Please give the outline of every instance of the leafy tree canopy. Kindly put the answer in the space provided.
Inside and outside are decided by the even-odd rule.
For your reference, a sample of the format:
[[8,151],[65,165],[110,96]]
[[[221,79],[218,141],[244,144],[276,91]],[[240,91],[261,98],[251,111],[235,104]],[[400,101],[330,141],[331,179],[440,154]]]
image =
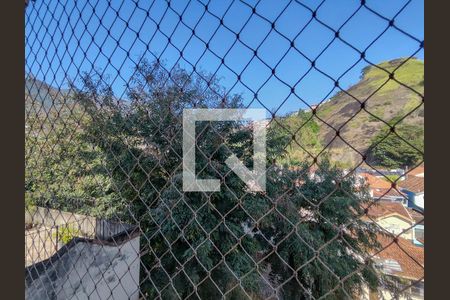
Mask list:
[[[379,280],[371,262],[362,259],[369,250],[377,247],[374,228],[360,220],[362,204],[370,199],[364,189],[356,191],[354,177],[343,175],[341,171],[325,161],[314,177],[310,176],[307,165],[301,164],[294,170],[271,163],[276,159],[283,159],[286,136],[271,127],[268,134],[267,191],[263,193],[249,192],[246,185],[223,163],[234,152],[250,169],[252,166],[252,129],[243,122],[197,122],[196,159],[197,176],[201,178],[217,178],[221,180],[221,192],[182,192],[182,113],[184,108],[243,108],[241,96],[229,95],[214,77],[200,72],[192,74],[177,66],[168,72],[162,63],[143,61],[136,69],[128,90],[128,101],[117,100],[103,78],[95,74],[85,75],[81,90],[74,87],[73,102],[79,104],[86,120],[74,139],[73,135],[63,138],[77,149],[90,148],[89,155],[74,151],[82,167],[73,169],[77,174],[66,182],[68,186],[75,186],[85,195],[94,195],[88,186],[77,185],[75,178],[87,180],[92,176],[104,176],[104,182],[98,181],[91,188],[111,198],[104,198],[105,208],[120,220],[139,224],[142,231],[141,246],[141,291],[149,298],[159,297],[166,299],[194,297],[209,299],[227,294],[230,299],[279,297],[285,299],[296,299],[325,296],[330,299],[342,299],[359,293],[364,283],[375,288]],[[55,162],[41,162],[50,173],[46,179],[58,186],[64,184],[62,179],[69,170],[62,162],[76,159],[62,152],[55,156]],[[53,196],[62,202],[73,196],[61,192]],[[61,179],[54,180],[54,172],[61,168]],[[37,185],[29,176],[30,192]],[[316,130],[312,123],[307,134]],[[96,168],[98,159],[101,163],[101,168]],[[53,195],[43,193],[44,198]]]
[[385,167],[392,168],[412,167],[415,166],[423,160],[423,155],[424,147],[423,143],[424,139],[424,130],[422,126],[404,124],[396,127],[396,133],[393,133],[386,130],[382,132],[374,138],[372,145],[369,149],[369,159],[373,164]]

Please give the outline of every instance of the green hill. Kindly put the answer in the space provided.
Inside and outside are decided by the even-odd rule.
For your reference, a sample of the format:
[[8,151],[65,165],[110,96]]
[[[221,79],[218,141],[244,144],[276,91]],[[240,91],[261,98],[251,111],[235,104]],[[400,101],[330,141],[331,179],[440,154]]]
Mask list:
[[[361,156],[356,152],[367,153],[370,162],[393,167],[397,163],[387,163],[384,159],[380,159],[379,155],[391,155],[389,147],[399,147],[406,150],[394,155],[400,156],[407,150],[411,150],[416,157],[420,158],[421,154],[392,134],[377,147],[371,150],[371,146],[389,133],[389,124],[396,124],[396,132],[422,151],[423,145],[424,106],[422,102],[422,97],[424,90],[424,62],[417,59],[397,59],[376,65],[363,68],[360,81],[348,89],[345,93],[341,91],[327,101],[316,107],[316,116],[310,111],[302,111],[278,120],[284,128],[288,128],[290,132],[295,133],[296,142],[292,142],[287,149],[289,162],[302,161],[312,157],[306,153],[317,155],[326,147],[322,153],[327,153],[333,161],[343,166],[353,166],[361,160]],[[389,78],[389,74],[384,69],[394,73],[394,78],[401,83]],[[382,149],[384,145],[388,148],[375,155],[377,149]],[[356,99],[365,103],[364,109]],[[336,130],[339,130],[340,137],[336,137]],[[303,123],[305,125],[298,130]]]

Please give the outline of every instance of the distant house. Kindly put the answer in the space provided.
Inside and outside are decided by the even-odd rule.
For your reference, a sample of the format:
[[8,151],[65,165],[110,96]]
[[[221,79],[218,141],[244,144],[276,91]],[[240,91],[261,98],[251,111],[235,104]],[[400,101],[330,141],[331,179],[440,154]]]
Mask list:
[[410,229],[416,223],[407,209],[403,204],[399,202],[384,201],[380,201],[373,204],[369,207],[367,215],[363,217],[363,220],[370,222],[374,222],[387,231],[395,235],[401,234],[402,237],[409,240],[414,240],[414,231]]
[[408,207],[418,207],[424,210],[424,177],[412,176],[408,176],[405,180],[398,183],[401,191],[407,195],[408,199]]
[[361,173],[357,175],[363,182],[365,184],[368,186],[370,195],[374,200],[383,200],[402,203],[407,206],[408,199],[407,195],[403,193],[397,189],[393,188],[391,183],[384,179],[380,178],[368,173]]
[[[373,255],[373,260],[378,271],[389,278],[389,282],[395,282],[394,288],[388,285],[383,285],[376,291],[369,291],[367,287],[360,299],[370,300],[375,299],[406,299],[410,300],[423,299],[424,285],[424,252],[423,243],[417,243],[420,237],[416,237],[416,226],[423,223],[423,216],[421,213],[406,207],[401,202],[383,201],[377,201],[368,207],[367,214],[362,219],[367,222],[374,222],[393,235],[383,234],[377,234],[377,240],[381,248],[377,249]],[[404,291],[399,295],[394,291]],[[394,241],[394,236],[397,237],[397,242]]]
[[412,217],[414,221],[415,225],[413,229],[414,233],[414,243],[418,245],[424,245],[425,238],[424,234],[424,225],[425,227],[424,220],[424,212],[413,208],[407,208],[409,213]]
[[403,291],[399,296],[393,293],[391,289],[386,286],[382,287],[377,291],[378,297],[370,298],[391,299],[424,299],[424,248],[413,244],[412,242],[399,237],[395,243],[392,238],[384,235],[379,235],[377,238],[382,250],[375,253],[374,258],[375,265],[380,272],[391,279],[395,284],[395,291]]
[[404,179],[405,170],[403,169],[386,169],[379,167],[371,167],[367,164],[363,164],[356,169],[356,173],[367,173],[379,178],[383,178],[386,176],[398,176],[400,181]]
[[385,230],[396,235],[401,234],[401,237],[412,241],[415,245],[422,246],[424,245],[424,215],[422,211],[403,206],[400,202],[380,201],[373,204],[369,207],[367,215],[363,217],[363,220],[376,223]]
[[425,172],[424,168],[424,164],[422,162],[422,164],[413,169],[410,170],[407,175],[419,177],[424,177],[424,172]]
[[372,198],[376,200],[381,200],[395,202],[401,203],[406,206],[408,201],[408,198],[406,194],[393,188],[389,188],[391,189],[373,189],[372,192]]

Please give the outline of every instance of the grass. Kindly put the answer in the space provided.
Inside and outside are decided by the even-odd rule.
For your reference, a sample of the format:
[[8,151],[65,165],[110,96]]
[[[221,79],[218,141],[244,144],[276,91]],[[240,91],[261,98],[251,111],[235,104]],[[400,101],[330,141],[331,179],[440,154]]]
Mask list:
[[388,174],[390,175],[385,175],[390,182],[397,182],[395,181],[401,177],[398,175],[392,174]]
[[421,101],[418,96],[414,95],[413,95],[411,99],[411,100],[408,101],[404,107],[404,113],[406,114],[410,112],[416,108],[416,107],[420,105]]
[[[424,67],[424,62],[417,59],[411,59],[401,65],[405,60],[404,58],[380,63],[379,67],[369,66],[362,70],[362,80],[351,87],[351,94],[358,99],[366,99],[370,96],[365,109],[389,124],[394,124],[421,103],[421,98],[413,91],[392,80],[389,80],[389,74],[380,68],[386,69],[391,72],[400,66],[394,73],[396,79],[420,93],[423,93]],[[346,141],[358,149],[365,149],[381,123],[378,119],[368,113],[360,112],[347,124]],[[343,120],[341,114],[348,120],[349,110],[343,110],[344,107],[354,101],[341,92],[335,95],[328,101],[319,106],[316,116],[332,124],[341,124]],[[316,151],[315,145],[323,145],[325,137],[330,134],[330,129],[320,121],[316,120],[317,129],[313,126],[305,126],[298,136],[304,146],[311,152]],[[294,114],[287,118],[279,120],[289,128],[297,128],[310,116],[311,112],[301,115]],[[293,144],[288,150],[291,159],[301,161],[308,158],[306,153]],[[348,156],[341,146],[337,146],[332,149],[327,149],[340,164],[347,164],[343,161]],[[407,121],[418,128],[423,128],[423,119],[418,112]],[[388,79],[387,84],[373,95],[371,94]],[[403,120],[399,125],[404,124]]]
[[317,116],[322,119],[324,119],[326,120],[332,112],[334,112],[338,111],[341,107],[338,105],[337,105],[331,100],[332,101],[323,104],[319,106],[319,107],[317,110]]
[[377,88],[387,81],[387,83],[377,92],[380,94],[384,94],[392,91],[402,86],[394,80],[390,80],[387,72],[381,69],[382,68],[390,72],[394,72],[395,79],[402,83],[404,83],[421,93],[423,92],[424,70],[424,64],[422,60],[412,59],[409,60],[396,70],[396,69],[401,63],[403,59],[399,59],[389,62],[384,62],[378,65],[380,68],[375,67],[372,66],[365,70],[364,79],[369,80],[370,87]]

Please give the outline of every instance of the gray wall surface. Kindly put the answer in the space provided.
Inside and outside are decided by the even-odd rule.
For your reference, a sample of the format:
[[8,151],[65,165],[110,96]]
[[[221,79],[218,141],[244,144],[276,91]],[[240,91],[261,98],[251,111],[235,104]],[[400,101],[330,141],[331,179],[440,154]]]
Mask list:
[[[139,269],[140,265],[139,250],[139,235],[116,246],[112,245],[107,245],[81,240],[75,243],[70,243],[64,253],[57,259],[46,265],[44,271],[36,272],[38,278],[27,278],[26,283],[26,299],[89,299],[93,300],[108,299],[139,299]],[[31,266],[25,270],[29,277],[35,266]]]

